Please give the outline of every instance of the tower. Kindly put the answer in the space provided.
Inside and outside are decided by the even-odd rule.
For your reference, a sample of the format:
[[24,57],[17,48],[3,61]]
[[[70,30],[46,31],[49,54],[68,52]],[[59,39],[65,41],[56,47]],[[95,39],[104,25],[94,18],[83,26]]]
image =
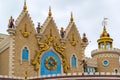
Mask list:
[[101,35],[100,34],[100,39],[97,40],[98,44],[98,49],[92,51],[92,57],[96,59],[97,63],[97,72],[117,72],[115,73],[119,72],[119,61],[120,49],[114,48],[113,47],[113,40],[110,36],[106,29],[106,18],[104,18],[103,25],[104,29],[103,27],[103,31]]

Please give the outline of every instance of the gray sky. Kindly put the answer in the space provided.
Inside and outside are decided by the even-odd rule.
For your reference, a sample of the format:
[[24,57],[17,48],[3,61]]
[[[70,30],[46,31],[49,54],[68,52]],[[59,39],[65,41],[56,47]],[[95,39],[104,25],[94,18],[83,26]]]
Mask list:
[[[52,9],[52,15],[59,29],[61,28],[59,27],[65,27],[68,25],[71,11],[73,12],[74,20],[79,31],[81,37],[84,32],[86,33],[88,38],[90,42],[87,48],[86,49],[86,56],[91,56],[91,51],[97,48],[97,42],[96,42],[103,30],[102,21],[104,17],[108,18],[107,26],[107,30],[110,35],[114,40],[114,44],[113,42],[115,48],[120,48],[120,29],[119,31],[120,23],[120,0],[73,0],[75,1],[71,0],[27,0],[27,5],[29,13],[35,25],[35,27],[37,26],[37,22],[43,23],[48,15],[48,9],[50,5]],[[14,20],[15,19],[18,17],[22,10],[24,2],[24,0],[0,0],[0,33],[7,33],[6,31],[8,23],[8,20],[10,16],[13,16]]]

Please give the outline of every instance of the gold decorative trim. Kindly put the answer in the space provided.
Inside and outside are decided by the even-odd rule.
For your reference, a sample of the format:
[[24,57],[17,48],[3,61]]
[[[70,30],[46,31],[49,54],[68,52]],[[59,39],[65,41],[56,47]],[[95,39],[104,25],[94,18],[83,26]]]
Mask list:
[[32,62],[33,66],[34,64],[34,68],[37,72],[39,70],[40,66],[40,58],[42,53],[50,48],[51,43],[52,44],[56,52],[58,52],[62,58],[62,64],[64,72],[65,73],[67,73],[69,68],[70,68],[69,64],[66,57],[64,53],[64,50],[66,47],[62,45],[62,46],[59,44],[55,42],[54,43],[55,37],[52,36],[52,30],[50,30],[50,36],[46,38],[48,39],[44,40],[44,42],[38,41],[39,50],[36,51],[36,54]]
[[22,32],[22,34],[26,39],[29,35],[29,32]]
[[78,41],[76,39],[75,41],[74,34],[72,34],[72,38],[70,39],[69,40],[69,41],[72,46],[76,46],[76,45]]
[[25,31],[21,32],[23,36],[23,37],[27,38],[30,34],[31,33],[27,31],[27,24],[25,24],[24,30]]
[[64,50],[66,47],[62,45],[62,47],[60,44],[56,43],[54,43],[54,49],[59,53],[62,58],[62,62],[64,73],[67,73],[68,71],[69,68],[70,70],[70,66],[64,53]]

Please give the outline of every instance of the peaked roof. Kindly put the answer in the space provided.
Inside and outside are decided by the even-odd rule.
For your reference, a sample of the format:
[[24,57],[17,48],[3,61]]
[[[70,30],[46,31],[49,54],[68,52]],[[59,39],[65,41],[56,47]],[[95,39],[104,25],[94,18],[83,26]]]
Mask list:
[[71,30],[72,27],[75,27],[77,31],[77,32],[79,35],[80,37],[79,31],[78,31],[76,26],[74,20],[72,12],[71,13],[70,21],[66,29],[66,33],[65,37],[66,39],[68,35]]
[[[55,22],[52,16],[51,7],[49,7],[48,17],[46,19],[42,26],[43,26],[42,29],[41,33],[43,33],[47,27],[51,20],[52,21],[53,21],[54,24],[56,29],[58,30]],[[59,34],[59,31],[58,32]]]
[[20,21],[21,22],[25,15],[27,15],[29,19],[31,24],[34,26],[34,24],[32,20],[31,19],[30,15],[27,10],[26,0],[24,2],[24,4],[23,9],[21,13],[18,17],[15,22],[16,26],[19,25]]

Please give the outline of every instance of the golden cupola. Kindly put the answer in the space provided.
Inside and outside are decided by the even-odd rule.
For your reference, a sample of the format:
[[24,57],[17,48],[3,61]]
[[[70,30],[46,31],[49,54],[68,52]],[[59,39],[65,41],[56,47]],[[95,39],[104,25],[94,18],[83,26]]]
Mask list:
[[107,32],[106,27],[106,20],[105,22],[106,18],[104,18],[103,25],[104,26],[102,34],[100,35],[100,39],[97,40],[98,44],[98,48],[101,49],[108,49],[112,48],[112,44],[113,40],[110,36],[111,35]]

